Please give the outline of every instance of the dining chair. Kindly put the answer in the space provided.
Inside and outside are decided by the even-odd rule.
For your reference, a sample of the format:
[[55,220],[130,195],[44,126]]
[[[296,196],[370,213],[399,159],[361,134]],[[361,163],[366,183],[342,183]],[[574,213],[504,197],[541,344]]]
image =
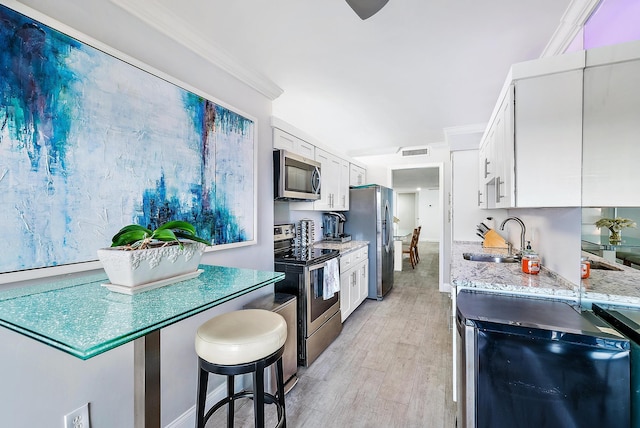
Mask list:
[[411,240],[409,246],[403,249],[402,254],[408,254],[412,268],[414,268],[417,263],[416,252],[417,245],[418,229],[416,228],[413,232]]

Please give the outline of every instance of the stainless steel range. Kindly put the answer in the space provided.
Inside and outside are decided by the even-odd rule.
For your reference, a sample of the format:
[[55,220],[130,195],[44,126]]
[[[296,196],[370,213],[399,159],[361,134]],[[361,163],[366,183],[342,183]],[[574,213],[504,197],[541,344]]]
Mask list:
[[285,279],[275,284],[275,292],[293,294],[297,296],[298,325],[298,364],[307,367],[313,362],[342,331],[339,291],[329,298],[323,292],[325,270],[329,260],[337,258],[339,254],[338,250],[321,249],[310,246],[295,246],[296,229],[294,224],[287,224],[274,226],[274,253],[275,271],[285,273]]

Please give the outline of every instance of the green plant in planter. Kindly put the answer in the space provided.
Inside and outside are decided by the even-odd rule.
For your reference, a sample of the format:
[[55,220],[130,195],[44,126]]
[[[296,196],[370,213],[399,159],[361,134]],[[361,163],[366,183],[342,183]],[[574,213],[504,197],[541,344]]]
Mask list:
[[113,236],[111,247],[124,247],[123,250],[133,250],[146,249],[157,246],[178,245],[182,248],[182,243],[180,239],[193,241],[202,243],[206,245],[211,245],[211,242],[197,236],[195,228],[193,225],[185,221],[170,221],[163,224],[154,230],[149,229],[139,225],[133,224],[125,226],[117,233]]
[[618,217],[614,218],[601,218],[595,223],[596,227],[601,228],[606,227],[612,232],[618,232],[624,228],[628,228],[629,227],[633,228],[637,227],[636,222],[631,219],[625,218]]

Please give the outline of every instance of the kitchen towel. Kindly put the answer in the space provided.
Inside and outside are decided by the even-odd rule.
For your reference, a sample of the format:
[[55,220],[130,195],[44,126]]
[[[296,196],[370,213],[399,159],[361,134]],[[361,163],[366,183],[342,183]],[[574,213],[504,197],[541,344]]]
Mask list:
[[331,299],[334,295],[334,294],[340,290],[339,263],[338,258],[334,258],[327,261],[324,269],[323,276],[323,299],[326,300]]

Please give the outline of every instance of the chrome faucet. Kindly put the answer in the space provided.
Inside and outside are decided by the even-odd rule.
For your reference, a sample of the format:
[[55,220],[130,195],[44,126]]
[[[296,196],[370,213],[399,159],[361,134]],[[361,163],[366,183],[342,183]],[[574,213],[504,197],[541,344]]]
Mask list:
[[[500,230],[504,230],[504,227],[507,222],[511,220],[516,221],[521,227],[521,237],[520,253],[521,255],[525,248],[525,241],[526,227],[522,220],[517,217],[509,217],[502,222],[499,228]],[[509,248],[509,252],[511,255],[511,245]]]

